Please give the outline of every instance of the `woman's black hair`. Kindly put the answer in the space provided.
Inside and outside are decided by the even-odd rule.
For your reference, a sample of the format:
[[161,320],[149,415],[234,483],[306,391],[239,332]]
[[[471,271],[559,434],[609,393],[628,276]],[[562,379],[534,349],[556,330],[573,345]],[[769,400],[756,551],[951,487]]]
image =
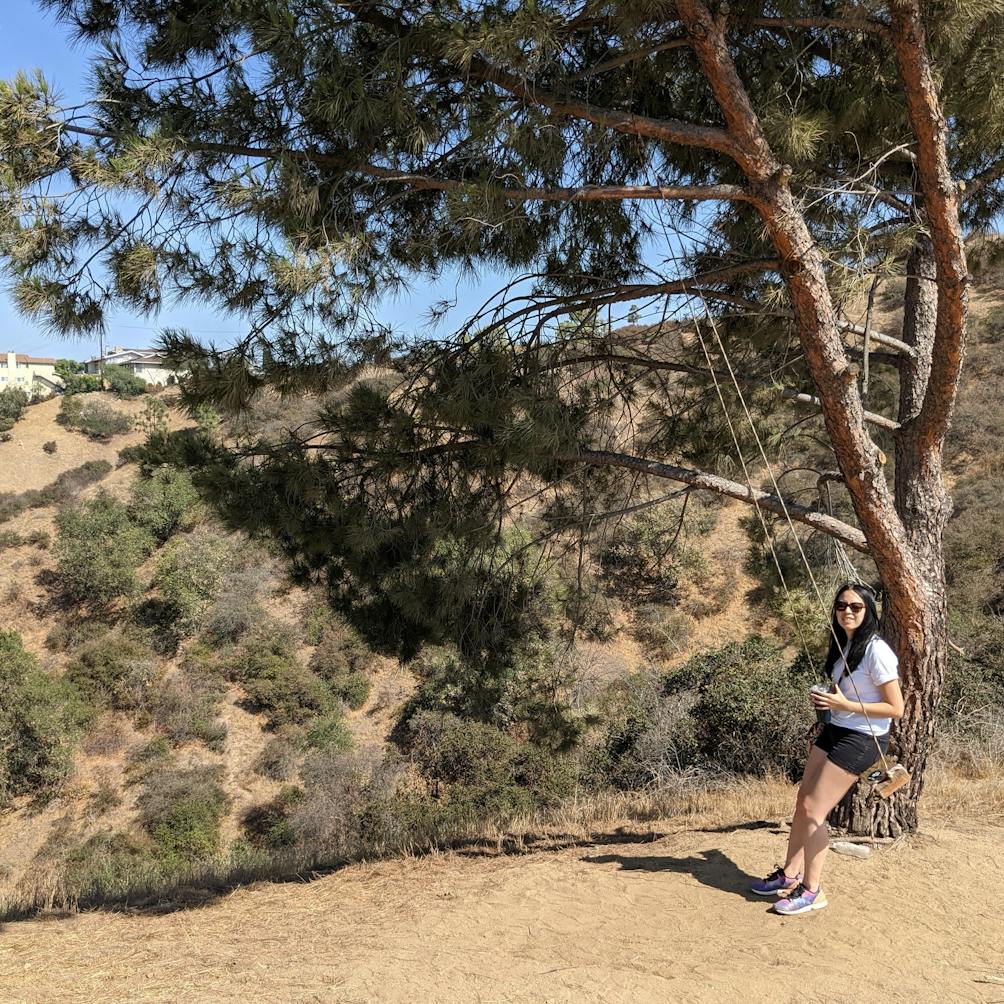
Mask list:
[[849,672],[853,672],[859,664],[870,641],[878,635],[879,621],[877,607],[876,593],[872,588],[862,583],[846,582],[837,589],[831,610],[831,631],[828,651],[825,663],[826,674],[831,676],[833,668],[847,645],[847,635],[838,622],[835,606],[842,593],[851,589],[860,596],[865,606],[862,622],[853,635],[846,662]]

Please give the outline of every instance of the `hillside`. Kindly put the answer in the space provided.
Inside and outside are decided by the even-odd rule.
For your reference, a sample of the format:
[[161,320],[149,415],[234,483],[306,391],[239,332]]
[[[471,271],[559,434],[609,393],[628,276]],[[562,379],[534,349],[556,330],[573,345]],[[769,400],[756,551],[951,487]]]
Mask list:
[[[826,885],[833,905],[815,924],[764,916],[766,905],[741,894],[749,875],[764,872],[780,854],[792,790],[784,779],[800,763],[804,683],[792,615],[771,593],[741,503],[674,502],[618,522],[598,536],[585,567],[587,613],[576,633],[566,630],[570,578],[557,560],[540,602],[551,625],[539,664],[519,664],[497,704],[518,709],[548,687],[555,730],[532,743],[516,711],[507,727],[460,714],[464,668],[448,644],[426,644],[415,658],[402,658],[344,617],[320,575],[295,573],[279,548],[227,525],[178,472],[137,466],[140,431],[97,442],[56,423],[59,400],[33,405],[0,448],[0,498],[15,515],[0,524],[0,630],[17,633],[24,657],[70,706],[83,694],[87,708],[60,774],[0,808],[0,898],[8,923],[1,929],[0,1000],[235,1000],[248,994],[294,1000],[647,1000],[659,997],[847,1000],[878,990],[892,1000],[997,1000],[1004,973],[990,947],[1004,937],[995,903],[1004,895],[1004,867],[995,852],[1004,822],[1004,766],[993,673],[999,673],[1000,505],[1001,277],[990,271],[973,303],[973,340],[948,462],[958,513],[949,531],[954,655],[939,746],[928,774],[923,832],[861,859],[833,857]],[[84,592],[70,602],[60,561],[61,512],[92,513],[117,534],[114,546],[85,536],[74,560],[109,559],[170,509],[171,525],[126,563],[131,585],[95,607]],[[773,758],[733,774],[726,731],[700,738],[691,721],[712,698]],[[267,432],[311,420],[313,402],[267,402],[260,424]],[[725,682],[723,690],[673,687],[701,672]],[[893,283],[876,320],[894,331],[897,288]],[[194,426],[166,393],[168,431]],[[88,395],[135,417],[146,403]],[[579,760],[556,747],[568,733],[580,746]],[[30,721],[34,739],[47,740],[47,720]],[[764,694],[784,715],[765,715]],[[78,903],[110,911],[62,911]]]

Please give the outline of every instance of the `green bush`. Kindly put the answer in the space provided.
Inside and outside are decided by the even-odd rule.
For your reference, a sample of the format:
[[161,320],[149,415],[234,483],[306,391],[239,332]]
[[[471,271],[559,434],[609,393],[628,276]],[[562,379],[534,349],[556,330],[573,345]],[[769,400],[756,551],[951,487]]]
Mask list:
[[30,401],[30,395],[24,390],[17,387],[8,387],[0,390],[0,431],[6,431],[11,429],[17,421],[21,419]]
[[296,841],[296,832],[290,820],[290,810],[304,799],[303,789],[293,786],[285,786],[272,801],[252,808],[246,812],[241,822],[247,839],[255,847],[276,850],[292,846]]
[[695,657],[687,664],[686,673],[701,676],[698,698],[692,712],[700,755],[730,771],[757,774],[776,772],[797,776],[806,754],[804,734],[815,719],[807,696],[809,688],[818,678],[819,669],[808,666],[803,655],[792,664],[787,663],[779,646],[757,636],[740,643],[732,643],[714,652]]
[[132,484],[129,512],[135,522],[149,531],[160,542],[166,541],[173,533],[190,529],[194,524],[200,499],[189,473],[168,467],[155,468],[148,477],[138,477]]
[[104,367],[103,375],[108,388],[120,398],[131,398],[139,396],[147,391],[147,382],[132,372],[125,366],[110,364]]
[[807,690],[818,677],[819,667],[810,668],[802,656],[789,665],[781,647],[756,636],[693,657],[683,666],[663,676],[636,678],[617,684],[620,698],[610,701],[605,739],[591,754],[590,773],[623,788],[665,784],[691,771],[798,776],[806,758],[805,734],[814,719]]
[[351,708],[358,709],[364,705],[370,693],[370,681],[364,669],[371,654],[356,633],[336,617],[324,630],[321,639],[310,660],[310,668],[329,684],[332,690]]
[[261,629],[243,642],[228,660],[227,669],[230,677],[243,686],[250,707],[268,715],[269,725],[274,728],[290,724],[300,724],[335,710],[338,699],[326,683],[299,662],[289,636],[264,624]]
[[168,408],[165,402],[155,397],[150,396],[147,401],[142,412],[136,422],[136,427],[148,438],[153,437],[157,438],[167,436],[169,429]]
[[56,441],[46,441],[43,445],[42,450],[47,454],[51,455],[56,453],[58,448]]
[[229,799],[220,785],[222,767],[196,767],[183,770],[166,768],[150,772],[137,803],[141,825],[155,843],[157,855],[168,868],[182,868],[211,858],[220,848],[220,824],[229,806]]
[[57,624],[50,630],[45,639],[45,647],[51,651],[58,652],[67,652],[106,633],[108,626],[89,618],[84,620],[67,619]]
[[0,534],[0,551],[10,548],[20,547],[25,543],[25,539],[18,533],[14,531],[2,531]]
[[154,580],[163,600],[171,608],[178,629],[185,634],[194,630],[202,616],[216,597],[226,576],[235,570],[239,559],[234,542],[207,528],[198,528],[191,533],[171,540],[165,546],[158,560]]
[[73,601],[92,606],[105,606],[116,598],[133,593],[136,587],[136,567],[153,551],[153,536],[130,520],[127,508],[104,491],[80,507],[61,510],[56,519],[58,532],[55,546],[58,578],[63,591]]
[[272,780],[285,781],[292,777],[297,768],[303,744],[302,729],[286,727],[278,730],[276,735],[268,741],[256,759],[254,765],[255,772]]
[[154,883],[159,878],[160,870],[146,841],[131,835],[106,831],[95,834],[69,852],[62,861],[59,870],[60,900],[68,906],[76,905],[99,904],[107,899],[124,897]]
[[682,652],[691,635],[693,627],[691,619],[679,610],[655,605],[644,605],[635,609],[632,634],[648,651],[654,658],[665,661]]
[[679,580],[685,575],[693,575],[695,563],[700,564],[699,554],[694,548],[686,546],[689,536],[707,534],[718,518],[715,508],[687,499],[667,501],[658,506],[631,513],[618,521],[599,552],[600,565],[611,587],[620,594],[635,601],[653,604],[672,604],[676,602]]
[[117,435],[125,434],[132,429],[133,422],[129,416],[100,401],[87,401],[79,395],[64,395],[56,421],[70,429],[81,432],[90,438],[100,440],[108,440]]
[[158,664],[150,648],[140,640],[125,633],[115,631],[94,639],[81,647],[67,666],[65,677],[96,707],[120,710],[135,710],[144,706],[150,686],[157,680]]
[[437,794],[455,806],[479,816],[498,817],[524,813],[558,801],[572,792],[576,776],[574,766],[568,758],[557,755],[491,726],[461,719],[454,715],[420,711],[410,722],[412,756],[422,775],[433,784]]
[[0,631],[0,739],[0,806],[13,795],[45,793],[69,773],[78,736],[90,713],[68,680],[55,681],[42,671],[36,659],[24,649],[20,634],[12,631]]
[[353,746],[353,738],[342,714],[337,711],[315,719],[310,723],[303,736],[302,745],[307,750],[332,750],[340,752],[347,752]]
[[68,396],[97,392],[101,390],[101,380],[99,376],[85,373],[74,373],[64,377],[64,393]]

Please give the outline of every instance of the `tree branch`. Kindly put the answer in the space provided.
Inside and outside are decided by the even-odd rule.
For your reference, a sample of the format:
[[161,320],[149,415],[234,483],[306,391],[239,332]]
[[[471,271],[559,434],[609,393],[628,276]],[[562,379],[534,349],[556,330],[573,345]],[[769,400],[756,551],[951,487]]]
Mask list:
[[1004,177],[1004,159],[991,165],[983,171],[964,183],[963,196],[965,201],[979,194],[985,187]]
[[571,75],[567,79],[571,81],[576,81],[594,76],[616,68],[629,62],[662,52],[689,46],[689,39],[682,37],[677,37],[654,45],[625,51],[600,63]]
[[[517,189],[500,188],[499,192],[507,199],[515,201],[556,201],[581,202],[638,199],[649,199],[695,201],[752,201],[752,196],[740,186],[726,184],[701,186],[623,185],[587,185],[573,187]],[[423,175],[400,172],[367,164],[351,165],[349,170],[386,181],[407,184],[414,188],[445,191],[463,191],[478,187],[479,183],[434,178]]]
[[854,19],[848,18],[805,17],[761,17],[745,18],[737,15],[733,20],[738,24],[777,29],[793,29],[804,30],[821,29],[874,34],[888,38],[891,34],[890,25],[871,18]]
[[[515,189],[499,188],[498,192],[507,199],[515,201],[556,201],[581,202],[647,199],[694,201],[752,201],[752,196],[740,186],[726,184],[702,186],[628,185],[599,185],[587,184],[575,187]],[[399,183],[420,190],[451,191],[473,191],[485,183],[440,178],[363,163],[353,163],[341,157],[310,150],[258,147],[177,138],[189,151],[246,157],[252,159],[275,160],[285,157],[301,162],[335,166],[349,173],[356,173],[391,183]],[[116,138],[110,133],[82,126],[66,125],[62,131],[106,139]]]
[[779,497],[705,472],[608,451],[582,450],[577,453],[557,454],[553,459],[564,462],[582,463],[593,466],[616,467],[686,484],[745,502],[782,516],[786,508],[792,519],[837,539],[863,553],[869,553],[867,542],[860,530],[813,508],[786,499],[782,501]]
[[713,298],[717,295],[713,289],[705,288],[704,284],[722,283],[748,275],[777,269],[778,263],[770,258],[743,263],[680,279],[659,283],[624,284],[591,292],[551,298],[543,301],[535,300],[527,306],[507,314],[479,331],[484,334],[502,327],[533,313],[545,312],[555,307],[567,306],[571,309],[582,307],[599,307],[614,303],[642,299],[653,296],[679,293],[698,292],[702,297]]

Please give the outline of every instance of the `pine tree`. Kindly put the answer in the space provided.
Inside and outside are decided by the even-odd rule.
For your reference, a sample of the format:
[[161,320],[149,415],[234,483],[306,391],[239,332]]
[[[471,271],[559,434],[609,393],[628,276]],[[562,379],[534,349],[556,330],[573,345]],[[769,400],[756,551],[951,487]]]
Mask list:
[[[702,355],[687,334],[720,336],[763,418],[789,399],[818,408],[845,494],[844,519],[791,502],[793,518],[870,556],[885,587],[887,630],[901,656],[908,704],[893,745],[915,780],[888,804],[850,806],[849,822],[888,834],[913,829],[947,652],[943,530],[951,508],[940,470],[965,344],[968,275],[964,235],[991,222],[1004,206],[1004,112],[998,63],[1004,3],[825,2],[524,2],[235,0],[47,0],[83,40],[101,45],[90,102],[64,108],[43,78],[22,76],[0,87],[0,238],[21,310],[65,334],[93,333],[113,307],[154,314],[167,297],[208,301],[247,318],[248,334],[231,354],[216,353],[180,331],[165,334],[166,348],[190,369],[189,400],[236,411],[264,386],[286,393],[338,387],[361,361],[398,358],[422,379],[357,384],[327,409],[324,435],[283,445],[250,444],[278,494],[303,500],[296,532],[357,530],[360,498],[385,505],[384,556],[430,545],[427,528],[450,517],[461,541],[506,504],[516,471],[556,484],[591,470],[597,492],[622,471],[753,501],[754,487],[699,468],[730,447],[707,372],[724,361]],[[401,351],[366,319],[372,300],[451,266],[529,274],[449,342]],[[879,278],[899,274],[906,277],[903,330],[896,337],[848,316]],[[628,303],[648,322],[620,338],[604,315]],[[324,561],[324,533],[315,533],[303,561]],[[645,387],[645,422],[623,422]],[[862,377],[872,406],[895,407],[895,416],[864,410]],[[773,490],[759,494],[763,510],[782,510]]]

